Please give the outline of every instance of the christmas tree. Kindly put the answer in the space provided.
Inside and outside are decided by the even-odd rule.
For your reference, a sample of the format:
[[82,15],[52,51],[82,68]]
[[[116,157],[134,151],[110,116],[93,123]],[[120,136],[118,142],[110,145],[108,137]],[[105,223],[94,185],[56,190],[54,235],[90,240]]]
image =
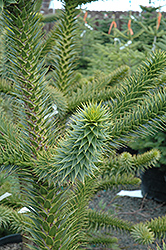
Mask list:
[[160,7],[148,7],[140,5],[140,6],[142,10],[141,15],[134,17],[133,18],[133,26],[135,30],[139,30],[141,29],[144,31],[140,37],[136,39],[140,41],[140,43],[138,49],[143,52],[147,53],[147,51],[153,50],[155,49],[157,40],[162,37],[165,32],[164,31],[163,19],[162,15],[160,11]]

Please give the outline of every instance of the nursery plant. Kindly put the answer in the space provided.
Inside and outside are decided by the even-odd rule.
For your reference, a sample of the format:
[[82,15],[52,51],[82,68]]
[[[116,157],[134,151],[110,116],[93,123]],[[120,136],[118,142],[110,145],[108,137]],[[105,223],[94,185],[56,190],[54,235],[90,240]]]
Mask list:
[[116,40],[112,43],[108,43],[104,45],[97,43],[93,45],[93,52],[89,58],[87,58],[88,64],[87,70],[87,75],[88,73],[92,75],[95,74],[95,70],[100,70],[106,74],[119,67],[125,65],[129,67],[130,69],[130,73],[135,71],[143,59],[145,59],[145,54],[137,50],[137,44],[133,43],[130,39],[128,42],[124,42],[121,38],[116,38]]
[[[139,43],[141,42],[137,41],[144,31],[140,27],[139,31],[133,33],[131,21],[133,22],[130,17],[128,24],[125,27],[123,31],[120,31],[117,27],[115,19],[110,23],[110,27],[111,28],[107,27],[107,33],[100,30],[89,30],[88,34],[91,34],[91,37],[95,37],[95,34],[98,34],[98,38],[100,38],[100,40],[95,39],[91,45],[86,49],[86,46],[83,47],[82,51],[84,51],[84,58],[87,63],[83,72],[89,75],[93,75],[97,69],[107,74],[118,67],[125,65],[129,66],[131,73],[135,70],[143,59],[145,59],[145,53],[138,50]],[[103,38],[101,42],[101,34]],[[85,38],[83,39],[88,42]],[[104,40],[105,38],[105,42],[103,42]],[[87,44],[84,42],[85,45]]]
[[[163,128],[165,120],[165,89],[158,79],[162,75],[166,65],[166,54],[162,52],[153,53],[132,77],[124,79],[119,70],[110,76],[95,78],[84,86],[83,82],[76,82],[75,65],[76,56],[75,49],[76,16],[78,12],[77,5],[84,1],[64,1],[64,9],[60,18],[51,32],[46,37],[43,33],[39,12],[41,1],[34,0],[28,1],[21,0],[10,5],[6,5],[3,11],[2,20],[5,29],[4,34],[7,38],[6,54],[9,61],[7,67],[11,75],[6,79],[1,78],[1,92],[14,98],[14,106],[19,108],[13,111],[14,119],[6,116],[6,110],[2,107],[0,123],[0,161],[3,173],[17,175],[22,196],[22,205],[28,207],[31,211],[29,216],[19,215],[13,210],[14,216],[5,216],[6,207],[0,206],[2,226],[7,222],[12,224],[19,221],[19,231],[34,242],[28,245],[30,249],[81,249],[92,243],[106,244],[113,247],[117,239],[99,234],[100,228],[106,229],[117,228],[129,231],[140,242],[148,243],[153,241],[155,237],[165,234],[165,227],[159,227],[158,222],[164,225],[166,218],[160,218],[142,225],[133,226],[130,222],[125,222],[108,214],[101,213],[88,209],[88,203],[94,193],[98,190],[116,185],[134,184],[140,181],[134,174],[136,169],[153,164],[159,159],[159,151],[150,151],[139,158],[133,157],[129,154],[124,154],[119,158],[115,156],[114,150],[123,144],[132,137],[144,133],[150,133],[158,127]],[[118,81],[118,73],[123,84],[114,90],[113,96],[109,85]],[[48,65],[48,56],[52,56],[52,66]],[[71,99],[75,97],[78,103],[74,105]],[[108,90],[107,95],[101,93]],[[107,107],[103,104],[107,100]],[[94,87],[98,87],[99,93]],[[85,93],[84,97],[80,94]]]
[[139,151],[139,153],[141,153],[146,152],[146,151],[154,148],[159,149],[160,153],[161,151],[161,156],[157,165],[161,170],[165,171],[166,169],[165,151],[165,131],[157,130],[155,134],[147,136],[146,138],[140,138],[137,140],[131,143],[130,144],[131,147]]
[[89,60],[88,60],[94,52],[93,45],[96,43],[103,43],[103,40],[101,31],[96,30],[95,20],[91,16],[87,11],[82,10],[77,18],[78,25],[77,32],[78,39],[77,37],[78,43],[78,48],[79,48],[78,52],[79,52],[78,58],[77,70],[83,74],[85,73],[87,74],[86,70],[88,66]]
[[165,33],[165,19],[161,12],[160,11],[160,7],[152,7],[139,5],[142,11],[140,16],[133,17],[133,26],[136,30],[140,30],[141,29],[144,31],[140,37],[139,38],[140,43],[138,49],[143,52],[147,53],[147,51],[151,50],[155,50],[156,46],[156,43],[163,38],[163,36]]

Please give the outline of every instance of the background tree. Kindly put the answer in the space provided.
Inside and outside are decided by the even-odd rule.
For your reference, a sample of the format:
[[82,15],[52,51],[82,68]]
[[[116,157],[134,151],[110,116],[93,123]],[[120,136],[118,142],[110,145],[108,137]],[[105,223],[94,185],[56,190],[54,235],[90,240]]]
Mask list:
[[[145,52],[150,50],[153,49],[154,51],[156,44],[156,43],[160,37],[161,38],[164,34],[164,19],[161,13],[160,12],[160,7],[154,8],[156,7],[148,7],[140,5],[142,11],[140,16],[133,19],[133,28],[136,28],[134,29],[139,30],[141,27],[144,31],[140,37],[139,38],[140,43],[138,49]],[[159,10],[159,12],[156,11]]]

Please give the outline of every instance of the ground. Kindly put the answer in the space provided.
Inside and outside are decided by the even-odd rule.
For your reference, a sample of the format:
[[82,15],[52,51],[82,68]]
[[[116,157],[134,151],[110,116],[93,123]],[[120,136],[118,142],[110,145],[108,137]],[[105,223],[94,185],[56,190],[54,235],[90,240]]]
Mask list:
[[[90,204],[90,208],[94,209],[106,211],[112,213],[119,218],[133,222],[134,224],[148,220],[148,221],[157,217],[161,217],[166,215],[166,203],[159,203],[155,201],[144,198],[139,198],[116,196],[117,193],[122,189],[127,189],[126,188],[121,188],[113,190],[103,191],[98,192],[93,200]],[[146,246],[137,244],[131,237],[130,235],[125,233],[119,232],[114,232],[113,230],[113,235],[119,239],[119,245],[120,249],[127,250],[144,250],[151,249]],[[152,250],[156,250],[156,242],[150,246]],[[128,187],[127,191],[128,190],[132,189],[138,189],[141,187]],[[95,248],[98,249],[105,249],[103,248]]]

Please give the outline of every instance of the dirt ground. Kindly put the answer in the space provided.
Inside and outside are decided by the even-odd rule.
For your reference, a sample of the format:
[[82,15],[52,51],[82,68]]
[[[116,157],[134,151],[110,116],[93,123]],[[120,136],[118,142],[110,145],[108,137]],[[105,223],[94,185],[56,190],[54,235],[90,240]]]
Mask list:
[[[149,200],[145,198],[137,198],[117,196],[115,195],[122,189],[117,189],[115,190],[101,191],[97,193],[92,201],[91,201],[89,206],[93,209],[105,211],[119,217],[119,218],[130,221],[134,223],[144,222],[147,220],[151,220],[152,218],[164,216],[166,213],[166,203],[160,203],[153,200]],[[149,249],[156,250],[156,243],[155,243],[149,247],[144,245],[139,245],[133,240],[129,234],[116,231],[112,231],[112,235],[118,238],[119,248],[123,250],[147,250]],[[0,250],[22,250],[22,244],[12,244],[1,247],[0,246]],[[111,248],[106,248],[95,246],[90,249],[99,250],[109,249]],[[140,189],[138,187],[134,189]],[[134,188],[129,187],[133,190]]]
[[[119,189],[98,192],[93,200],[90,204],[90,208],[94,209],[99,210],[105,211],[112,214],[112,213],[119,218],[125,220],[129,221],[135,224],[149,220],[166,215],[166,203],[161,203],[151,200],[144,198],[139,198],[123,196],[119,196],[115,195],[123,188]],[[113,236],[118,237],[119,248],[125,250],[145,250],[149,249],[156,250],[156,243],[160,243],[157,241],[149,247],[144,245],[139,245],[131,238],[130,234],[125,233],[117,231],[113,231]],[[139,189],[139,187],[135,188],[131,187],[127,190]],[[106,248],[95,248],[98,249],[108,249]]]

